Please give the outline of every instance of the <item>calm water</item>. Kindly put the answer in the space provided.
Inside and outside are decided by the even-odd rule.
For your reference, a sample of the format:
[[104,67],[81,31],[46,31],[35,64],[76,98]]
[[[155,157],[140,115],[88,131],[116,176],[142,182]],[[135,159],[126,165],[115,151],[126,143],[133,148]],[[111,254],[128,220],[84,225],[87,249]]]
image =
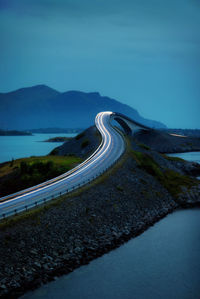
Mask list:
[[[168,156],[177,157],[179,157],[188,161],[192,161],[196,162],[200,164],[200,152],[188,152],[186,153],[180,153],[168,154]],[[199,176],[196,178],[200,180],[200,176]]]
[[193,161],[199,163],[200,165],[200,152],[190,152],[186,153],[182,153],[168,154],[168,156],[176,157],[180,157],[181,158],[189,161]]
[[[93,261],[88,266],[83,266],[72,273],[64,276],[55,281],[43,286],[37,290],[26,294],[23,299],[37,299],[41,298],[48,299],[66,298],[71,299],[156,299],[196,299],[200,298],[200,209],[187,210],[177,211],[164,218],[138,237],[131,240],[126,244],[104,256]],[[200,162],[200,152],[195,153],[173,154],[187,160]]]
[[104,256],[93,261],[88,266],[83,266],[70,274],[62,277],[55,281],[43,286],[39,289],[22,297],[25,299],[37,298],[54,299],[60,298],[75,299],[135,299],[163,299],[167,298],[176,299],[195,299],[200,298],[200,209],[187,210],[177,211],[163,219],[138,237],[131,240],[126,244]]
[[60,133],[62,134],[35,134],[32,136],[0,136],[0,163],[7,161],[9,161],[13,158],[14,159],[32,156],[35,156],[46,155],[53,149],[57,146],[61,145],[63,143],[58,142],[54,143],[55,142],[41,142],[50,138],[51,138],[59,136],[72,137],[76,135],[77,134],[66,134]]
[[[34,298],[55,299],[59,298],[76,299],[142,299],[146,298],[153,299],[163,299],[168,298],[175,299],[195,299],[200,298],[200,209],[192,209],[175,212],[154,225],[140,236],[131,240],[126,244],[104,256],[91,262],[89,265],[81,267],[70,274],[62,277],[57,280],[46,285],[33,292],[27,294],[22,298]],[[60,143],[49,143],[39,142],[55,136],[71,136],[73,135],[53,134],[36,134],[33,136],[0,137],[0,143],[1,149],[0,158],[0,162],[33,155],[45,155]],[[172,154],[190,161],[195,161],[200,163],[200,152],[192,152],[194,153]]]

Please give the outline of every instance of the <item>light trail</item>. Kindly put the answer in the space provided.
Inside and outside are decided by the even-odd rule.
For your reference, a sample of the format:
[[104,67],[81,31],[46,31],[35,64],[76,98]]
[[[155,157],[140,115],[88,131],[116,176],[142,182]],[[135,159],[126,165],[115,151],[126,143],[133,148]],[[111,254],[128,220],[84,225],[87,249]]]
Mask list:
[[7,196],[0,198],[0,218],[4,217],[6,213],[12,212],[16,210],[16,207],[24,210],[24,207],[32,206],[39,201],[44,201],[57,196],[62,193],[62,194],[86,184],[107,170],[123,153],[125,149],[125,143],[121,135],[110,123],[113,115],[126,118],[126,116],[108,111],[98,113],[95,119],[95,124],[101,135],[102,140],[100,144],[93,154],[80,164],[73,169],[55,178],[35,186]]
[[[100,114],[101,118],[101,120],[100,124],[98,120],[97,119],[98,126],[104,138],[103,148],[102,149],[102,143],[95,152],[96,154],[101,147],[100,151],[97,158],[95,158],[92,162],[88,163],[95,155],[93,154],[87,159],[77,167],[72,170],[73,173],[71,175],[71,171],[68,172],[61,176],[57,177],[56,178],[33,187],[31,187],[35,189],[33,191],[29,191],[30,189],[25,190],[22,192],[27,192],[24,194],[33,194],[39,190],[40,189],[44,189],[48,188],[49,182],[51,182],[51,186],[63,181],[67,178],[71,178],[81,172],[82,172],[93,164],[98,160],[101,158],[101,157],[105,152],[109,146],[111,141],[110,142],[111,136],[103,124],[102,120],[103,114],[104,113],[99,113],[97,116],[97,118]],[[107,146],[106,147],[107,138],[106,134],[105,133],[101,128],[102,125],[104,129],[108,134],[109,136],[109,142]],[[9,200],[10,202],[23,197],[25,195],[23,194],[19,196],[16,195],[14,199],[11,199]],[[4,197],[0,199],[1,201]],[[66,177],[63,178],[63,175],[64,176]],[[79,170],[77,169],[82,168]],[[106,148],[104,149],[105,146]],[[61,178],[62,176],[62,179],[59,178]],[[0,205],[2,204],[1,202]]]
[[95,119],[95,124],[101,135],[102,139],[100,144],[93,154],[80,164],[73,169],[55,178],[30,188],[21,191],[6,197],[0,198],[0,214],[1,216],[1,211],[4,212],[8,210],[15,209],[20,206],[28,204],[32,204],[37,201],[48,196],[55,196],[55,192],[63,192],[67,189],[72,189],[83,183],[84,183],[84,177],[87,183],[94,175],[95,177],[101,173],[111,164],[112,160],[107,164],[106,163],[109,157],[112,152],[114,145],[114,138],[116,138],[116,134],[113,129],[110,125],[110,117],[113,113],[108,111],[109,112],[102,112],[98,113]]

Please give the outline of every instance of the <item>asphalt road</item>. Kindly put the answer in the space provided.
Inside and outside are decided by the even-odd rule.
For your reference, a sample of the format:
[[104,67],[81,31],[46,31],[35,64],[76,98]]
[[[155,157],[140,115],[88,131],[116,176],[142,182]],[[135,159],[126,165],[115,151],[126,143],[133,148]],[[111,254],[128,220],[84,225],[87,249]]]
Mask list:
[[101,112],[96,116],[95,123],[97,128],[100,132],[102,137],[102,142],[98,148],[88,159],[70,171],[69,171],[58,177],[33,187],[2,198],[0,198],[0,218],[6,217],[14,213],[22,211],[31,206],[37,205],[46,200],[59,196],[59,195],[70,191],[82,185],[86,184],[98,176],[118,160],[118,159],[123,153],[125,149],[125,143],[123,137],[114,129],[110,123],[112,112]]

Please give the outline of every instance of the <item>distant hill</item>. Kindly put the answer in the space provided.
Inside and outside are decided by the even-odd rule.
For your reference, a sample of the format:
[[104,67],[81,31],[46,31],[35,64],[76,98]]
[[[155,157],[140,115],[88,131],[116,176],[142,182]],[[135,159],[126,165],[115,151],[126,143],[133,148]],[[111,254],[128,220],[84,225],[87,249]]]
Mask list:
[[70,91],[61,93],[45,85],[38,85],[28,88],[24,88],[8,93],[0,93],[0,128],[7,129],[24,130],[28,128],[32,128],[36,129],[41,128],[50,128],[54,127],[65,128],[85,128],[94,124],[94,119],[97,113],[101,111],[112,111],[120,112],[148,126],[158,128],[164,128],[165,125],[156,121],[145,119],[139,115],[137,111],[129,106],[121,103],[111,98],[102,96],[97,92],[88,93],[77,91]]
[[49,134],[53,133],[55,134],[60,133],[58,134],[63,133],[78,133],[82,131],[84,129],[80,128],[40,128],[36,129],[31,129],[25,130],[32,133]]
[[1,130],[0,128],[0,136],[30,136],[33,134],[30,132],[25,131],[9,130]]

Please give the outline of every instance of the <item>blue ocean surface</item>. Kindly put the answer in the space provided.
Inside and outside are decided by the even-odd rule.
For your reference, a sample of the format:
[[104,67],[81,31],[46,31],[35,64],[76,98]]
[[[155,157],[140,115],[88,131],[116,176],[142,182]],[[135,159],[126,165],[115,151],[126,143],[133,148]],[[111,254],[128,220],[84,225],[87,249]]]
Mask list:
[[150,228],[141,235],[131,240],[117,249],[112,251],[93,261],[88,266],[83,266],[73,272],[45,285],[34,291],[28,293],[21,298],[26,299],[55,299],[59,298],[76,299],[160,299],[196,299],[200,298],[200,213],[200,209],[191,209],[189,210],[179,210],[169,215]]
[[188,161],[191,161],[196,162],[200,164],[200,151],[196,151],[198,152],[190,152],[180,153],[176,153],[168,154],[168,156],[177,157],[179,157]]
[[[196,152],[193,152],[179,153],[168,154],[168,156],[174,157],[178,157],[191,162],[195,162],[200,164],[200,151]],[[200,180],[200,176],[196,176],[198,177],[196,178]]]
[[56,134],[35,134],[31,136],[0,136],[0,163],[8,161],[15,159],[33,156],[37,156],[46,155],[52,151],[55,147],[60,145],[63,143],[61,142],[42,142],[50,138],[62,136],[65,137],[72,137],[78,135],[76,134],[68,134],[58,133]]

